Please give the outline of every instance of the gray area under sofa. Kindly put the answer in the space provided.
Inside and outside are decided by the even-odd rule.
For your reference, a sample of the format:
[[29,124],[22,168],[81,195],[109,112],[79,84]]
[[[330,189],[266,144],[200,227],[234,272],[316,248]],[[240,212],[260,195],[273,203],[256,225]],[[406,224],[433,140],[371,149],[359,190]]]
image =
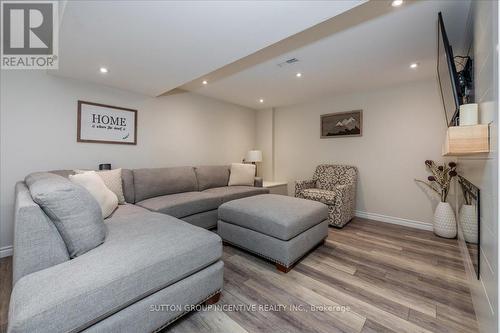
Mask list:
[[[122,170],[122,184],[127,204],[119,206],[106,221],[106,237],[104,243],[71,260],[66,246],[53,222],[33,200],[26,184],[20,181],[16,186],[15,229],[13,268],[13,289],[10,303],[8,332],[149,332],[165,326],[185,313],[182,307],[201,303],[221,290],[223,282],[222,244],[219,235],[203,229],[214,228],[217,222],[217,208],[223,203],[234,199],[269,192],[264,188],[252,186],[227,186],[229,178],[229,166],[202,166],[152,169]],[[174,304],[182,308],[155,311],[153,305]],[[67,178],[72,170],[61,170],[52,172]]]

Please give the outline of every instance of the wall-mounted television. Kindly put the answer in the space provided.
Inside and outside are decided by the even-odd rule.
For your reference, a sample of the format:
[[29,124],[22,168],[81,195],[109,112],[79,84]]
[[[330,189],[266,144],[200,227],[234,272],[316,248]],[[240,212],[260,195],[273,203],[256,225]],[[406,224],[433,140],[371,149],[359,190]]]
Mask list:
[[449,43],[441,12],[438,15],[438,23],[437,72],[440,89],[447,125],[450,126],[457,125],[459,107],[462,99],[458,78],[451,45]]

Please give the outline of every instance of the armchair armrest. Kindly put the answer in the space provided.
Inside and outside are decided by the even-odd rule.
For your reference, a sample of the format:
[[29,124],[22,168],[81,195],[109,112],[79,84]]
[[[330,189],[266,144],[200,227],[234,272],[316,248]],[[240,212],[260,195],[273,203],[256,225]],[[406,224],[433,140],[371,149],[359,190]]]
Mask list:
[[334,188],[336,200],[339,205],[341,205],[352,212],[351,214],[353,214],[355,207],[356,188],[356,184],[354,183],[349,183],[351,184],[340,185],[336,185]]
[[333,189],[334,192],[341,192],[341,194],[345,196],[355,193],[356,189],[356,184],[352,183],[348,184],[340,185],[335,185]]
[[295,197],[301,197],[301,193],[304,189],[315,188],[316,184],[316,181],[314,180],[303,180],[301,181],[296,181],[295,186]]
[[342,191],[344,192],[349,190],[353,188],[354,186],[354,184],[345,184],[343,185],[334,185],[334,191]]

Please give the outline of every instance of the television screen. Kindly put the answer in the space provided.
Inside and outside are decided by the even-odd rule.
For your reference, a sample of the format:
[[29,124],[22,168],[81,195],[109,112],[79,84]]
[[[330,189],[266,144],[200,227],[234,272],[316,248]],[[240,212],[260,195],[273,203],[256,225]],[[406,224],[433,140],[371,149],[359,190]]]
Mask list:
[[438,34],[437,72],[446,120],[448,126],[452,125],[458,112],[460,101],[458,86],[458,79],[454,62],[452,50],[449,44],[444,25],[441,13],[439,13]]

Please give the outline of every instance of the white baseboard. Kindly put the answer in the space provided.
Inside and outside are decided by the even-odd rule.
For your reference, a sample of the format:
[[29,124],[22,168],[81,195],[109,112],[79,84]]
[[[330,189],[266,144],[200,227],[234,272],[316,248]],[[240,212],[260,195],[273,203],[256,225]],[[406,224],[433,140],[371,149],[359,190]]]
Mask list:
[[431,223],[428,223],[420,221],[412,220],[396,217],[388,216],[380,214],[367,212],[356,210],[354,215],[361,218],[364,218],[381,222],[399,225],[423,230],[428,230],[432,231],[433,227]]
[[11,246],[0,247],[0,258],[11,256],[12,256],[13,252],[13,247]]

